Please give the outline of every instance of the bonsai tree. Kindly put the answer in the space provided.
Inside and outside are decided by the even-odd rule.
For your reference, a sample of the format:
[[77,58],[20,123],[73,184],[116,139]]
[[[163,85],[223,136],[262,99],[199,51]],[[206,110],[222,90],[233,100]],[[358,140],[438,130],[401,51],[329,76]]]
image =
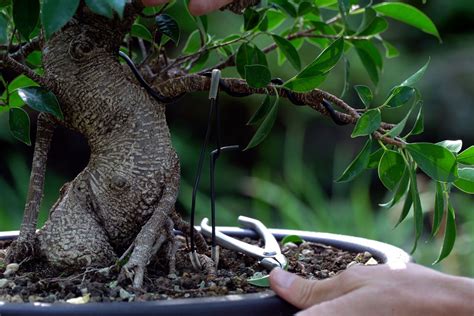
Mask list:
[[[179,18],[166,13],[174,5],[186,6],[182,1],[146,9],[139,0],[41,0],[1,0],[0,5],[0,65],[3,90],[0,100],[0,112],[8,112],[11,134],[19,140],[30,146],[30,119],[23,106],[39,111],[29,190],[19,237],[9,248],[6,262],[20,262],[25,259],[41,256],[53,267],[75,271],[89,265],[106,267],[125,257],[121,275],[132,278],[134,287],[141,287],[148,262],[155,257],[165,258],[173,272],[175,264],[176,245],[173,229],[189,232],[190,226],[175,210],[180,178],[179,159],[172,145],[165,115],[166,104],[182,94],[210,90],[210,70],[235,67],[241,78],[224,78],[220,80],[220,89],[235,97],[256,94],[264,95],[264,101],[249,121],[258,127],[247,148],[252,148],[262,142],[271,130],[277,114],[279,98],[287,98],[296,105],[306,105],[337,123],[355,125],[351,137],[365,137],[365,145],[337,181],[350,181],[367,169],[377,168],[380,181],[394,196],[385,206],[390,207],[405,199],[400,222],[413,210],[416,234],[413,250],[422,231],[422,212],[415,174],[420,169],[437,183],[433,234],[437,233],[445,213],[447,217],[444,241],[438,260],[448,255],[455,241],[455,213],[448,194],[454,187],[471,194],[474,189],[474,146],[461,151],[462,141],[446,141],[435,144],[410,142],[410,137],[423,132],[423,107],[421,95],[416,86],[429,62],[392,89],[382,104],[374,104],[371,88],[360,85],[354,86],[362,106],[350,105],[342,101],[349,88],[348,53],[354,51],[376,87],[383,67],[383,50],[388,58],[398,55],[397,49],[382,37],[392,19],[400,21],[440,39],[437,28],[426,15],[411,5],[397,2],[384,2],[373,5],[371,1],[343,0],[237,0],[223,8],[242,15],[241,33],[218,38],[208,33],[206,16],[195,18],[195,29],[188,37],[181,54],[170,57],[181,37]],[[86,136],[91,151],[89,164],[74,180],[64,185],[45,225],[36,231],[49,147],[54,130],[59,124]],[[340,63],[346,68],[344,90],[340,95],[317,88]],[[272,79],[272,68],[265,55],[276,50],[280,60],[299,71],[293,78]],[[405,105],[408,110],[401,122],[382,122],[381,112]],[[304,42],[314,46],[313,61],[306,65],[301,62],[299,50]],[[120,51],[127,52],[138,65],[139,73],[134,75],[119,56]],[[203,254],[207,248],[204,239],[197,234],[198,251]],[[256,44],[261,37],[271,41],[270,46],[262,47]],[[208,272],[212,272],[212,263],[202,254],[199,259],[207,262]]]

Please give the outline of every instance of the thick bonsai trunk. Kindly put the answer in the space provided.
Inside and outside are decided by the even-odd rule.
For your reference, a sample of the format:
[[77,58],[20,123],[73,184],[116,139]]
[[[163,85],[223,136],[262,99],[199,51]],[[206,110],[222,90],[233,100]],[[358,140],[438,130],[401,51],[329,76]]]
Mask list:
[[[118,60],[118,50],[124,34],[123,27],[101,18],[72,22],[46,43],[43,49],[43,59],[46,78],[51,78],[52,89],[58,98],[64,115],[64,125],[83,134],[87,138],[91,151],[90,163],[74,180],[63,187],[60,198],[52,209],[48,220],[37,236],[40,252],[53,266],[73,269],[87,265],[106,266],[111,264],[134,242],[133,252],[124,270],[135,275],[134,285],[140,286],[144,268],[151,256],[164,246],[174,243],[172,238],[174,204],[177,196],[179,181],[179,162],[170,140],[170,135],[165,118],[165,108],[150,97],[123,69]],[[9,258],[15,258],[19,251],[12,250]],[[32,242],[29,238],[24,236],[23,242]],[[169,250],[168,256],[174,256]]]

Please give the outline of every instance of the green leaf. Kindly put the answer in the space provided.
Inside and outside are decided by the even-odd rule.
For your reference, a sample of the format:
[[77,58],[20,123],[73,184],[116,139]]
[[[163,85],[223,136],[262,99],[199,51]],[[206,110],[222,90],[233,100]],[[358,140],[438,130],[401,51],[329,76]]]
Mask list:
[[460,190],[466,193],[470,194],[474,194],[474,168],[470,167],[465,167],[467,168],[459,168],[458,171],[458,175],[459,175],[458,179],[454,182],[454,186],[455,186]]
[[184,48],[183,49],[183,53],[187,54],[191,54],[197,52],[201,47],[201,42],[199,30],[194,30],[189,36],[186,43]]
[[453,153],[455,154],[459,153],[462,147],[462,140],[446,140],[436,143],[436,144],[444,147],[449,150]]
[[133,23],[130,33],[131,35],[138,38],[141,38],[151,43],[153,43],[154,42],[153,37],[151,33],[145,26],[141,24],[135,23],[134,25]]
[[411,87],[405,86],[399,86],[392,89],[389,95],[384,103],[392,108],[395,108],[403,105],[407,103],[415,94],[415,89]]
[[350,137],[366,136],[371,134],[379,128],[381,123],[381,113],[379,109],[372,109],[364,113],[358,120]]
[[245,75],[245,65],[253,65],[257,64],[260,65],[267,66],[267,63],[265,55],[261,50],[253,46],[246,43],[243,43],[239,48],[236,54],[236,67],[238,71],[242,78],[246,78]]
[[335,182],[347,182],[352,180],[360,174],[368,165],[370,158],[371,149],[372,145],[372,138],[369,138],[361,151],[346,169],[340,177]]
[[388,22],[383,18],[379,17],[375,17],[371,24],[367,26],[365,30],[364,30],[357,35],[362,36],[373,36],[382,33],[387,30],[388,26]]
[[263,17],[258,25],[258,30],[263,31],[261,32],[266,32],[268,29],[268,18],[265,14],[264,17]]
[[410,193],[413,203],[414,220],[415,228],[415,239],[413,247],[410,253],[413,253],[416,249],[418,240],[421,236],[423,228],[423,213],[421,203],[420,196],[417,185],[415,170],[410,168],[409,167],[410,175]]
[[408,134],[406,137],[413,135],[417,135],[423,133],[424,129],[424,123],[423,106],[422,101],[418,101],[417,106],[418,104],[419,108],[416,120],[414,125],[412,129]]
[[[395,223],[395,228],[401,223],[402,223],[409,213],[410,210],[413,204],[413,201],[412,196],[409,191],[405,198],[405,200],[400,214],[396,224]],[[394,205],[395,203],[391,204]]]
[[43,0],[41,8],[41,18],[45,32],[46,38],[50,38],[53,33],[57,31],[67,23],[72,18],[76,11],[79,5],[80,1],[78,0],[70,0],[66,1],[62,0]]
[[286,15],[276,10],[270,9],[266,11],[266,16],[268,20],[268,25],[267,30],[270,31],[276,28],[282,24],[286,19]]
[[272,107],[271,98],[269,95],[266,95],[264,100],[257,110],[252,116],[248,122],[247,125],[255,125],[261,123],[263,120],[268,114]]
[[18,89],[18,93],[22,100],[32,108],[38,111],[52,114],[56,117],[61,120],[63,119],[63,115],[61,111],[60,107],[55,95],[51,92],[41,87],[28,87]]
[[371,8],[372,7],[368,7],[364,9],[364,13],[361,24],[356,32],[357,35],[361,33],[363,31],[373,22],[376,17],[376,11]]
[[442,146],[429,143],[412,143],[406,145],[406,148],[422,171],[435,180],[443,182],[453,182],[458,176],[456,159],[453,153]]
[[397,48],[387,41],[383,40],[382,43],[385,49],[385,54],[386,58],[392,58],[397,57],[399,56],[399,52]]
[[244,14],[244,31],[248,31],[253,29],[259,24],[261,16],[258,12],[251,8],[246,8]]
[[[306,1],[302,2],[301,2],[298,7],[297,14],[298,16],[302,16],[306,14],[314,11],[315,9],[311,3]],[[317,13],[317,10],[316,11]]]
[[110,19],[112,19],[114,13],[109,0],[85,0],[86,5],[88,6],[91,11],[95,13],[106,17]]
[[209,51],[206,51],[199,56],[199,57],[194,63],[192,67],[189,72],[192,73],[198,72],[199,71],[203,69],[207,62],[210,55]]
[[363,103],[366,108],[368,108],[373,99],[373,94],[370,88],[364,85],[358,85],[354,86],[354,88],[356,91],[360,99]]
[[23,109],[19,108],[10,108],[9,113],[9,123],[10,131],[14,137],[21,141],[27,145],[31,145],[30,134],[30,120],[28,115]]
[[288,60],[291,64],[296,70],[300,70],[301,68],[301,63],[299,55],[296,49],[291,43],[291,42],[284,38],[280,36],[276,35],[272,35],[273,39],[278,47]]
[[278,112],[278,104],[279,98],[277,97],[272,107],[252,138],[247,146],[244,150],[247,150],[256,146],[262,142],[267,136],[270,132],[276,120]]
[[378,175],[381,181],[388,190],[393,191],[401,179],[405,170],[405,162],[401,154],[395,151],[391,150],[386,150],[383,155],[380,161],[378,168]]
[[294,18],[297,17],[297,12],[295,6],[287,0],[272,0],[271,2],[275,3],[276,5],[282,9],[290,16]]
[[422,67],[415,73],[407,79],[400,85],[402,86],[412,86],[422,78],[430,62],[430,57],[428,60],[423,67]]
[[416,8],[408,4],[396,2],[384,2],[373,6],[373,9],[379,13],[386,16],[400,21],[404,23],[408,24],[417,28],[440,39],[439,33],[436,27],[429,17],[422,12]]
[[344,40],[340,37],[324,50],[320,54],[312,63],[307,66],[298,74],[289,80],[283,85],[293,91],[302,92],[310,91],[320,85],[325,79],[329,71],[335,66],[342,56],[344,48]]
[[157,25],[157,29],[162,33],[167,36],[176,44],[179,42],[180,36],[180,31],[179,26],[177,22],[174,18],[169,15],[165,14],[160,14],[160,15],[156,17],[155,21]]
[[443,188],[443,184],[439,182],[436,182],[436,186],[435,205],[433,220],[432,229],[432,236],[435,236],[438,232],[443,218],[445,206],[445,197]]
[[250,87],[257,88],[261,88],[265,87],[270,83],[271,79],[271,74],[269,70],[266,66],[262,65],[255,64],[253,65],[245,65],[245,78]]
[[7,43],[8,45],[8,20],[6,16],[2,13],[0,11],[0,44],[6,45]]
[[345,57],[343,57],[344,63],[344,82],[342,91],[340,97],[342,99],[344,98],[346,94],[349,90],[350,82],[349,83],[350,77],[350,69],[351,67],[349,59]]
[[[402,177],[399,183],[398,184],[397,189],[391,200],[385,203],[379,204],[382,207],[386,208],[390,208],[400,201],[400,200],[403,196],[407,192],[409,184],[409,172],[407,167],[406,166]],[[411,206],[411,200],[409,205],[407,212]],[[398,223],[402,222],[400,221],[400,219]],[[403,220],[404,216],[402,219]]]
[[304,242],[304,241],[300,236],[296,235],[287,235],[281,240],[281,244],[284,245],[291,242],[292,243],[296,244],[300,244]]
[[449,255],[453,249],[456,237],[456,229],[455,216],[455,212],[450,202],[448,205],[448,209],[446,222],[444,239],[442,248],[438,257],[434,264],[438,263]]
[[371,41],[367,40],[359,40],[353,42],[354,46],[359,57],[362,63],[367,71],[372,82],[377,85],[379,81],[379,73],[383,66],[383,60],[377,48]]
[[462,164],[469,165],[474,165],[474,146],[471,146],[465,150],[458,155],[457,157],[457,161]]
[[367,166],[368,169],[373,169],[378,168],[378,167],[380,160],[384,153],[384,149],[382,148],[378,148],[377,150],[371,153],[368,165]]
[[258,287],[270,287],[269,275],[263,275],[261,276],[254,276],[251,278],[247,279],[247,281],[248,283]]
[[40,10],[40,5],[39,0],[14,0],[13,3],[12,14],[14,23],[16,27],[20,33],[25,39],[29,39],[30,34],[35,28],[38,22]]

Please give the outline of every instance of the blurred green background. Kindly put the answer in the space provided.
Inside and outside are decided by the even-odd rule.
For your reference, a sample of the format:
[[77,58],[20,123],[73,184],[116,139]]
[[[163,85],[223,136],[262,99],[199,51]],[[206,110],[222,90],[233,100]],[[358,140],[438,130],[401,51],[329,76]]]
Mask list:
[[[268,226],[345,234],[371,238],[390,243],[410,251],[414,238],[413,221],[409,218],[394,230],[400,210],[399,205],[389,210],[377,206],[389,198],[374,171],[366,173],[351,183],[339,184],[334,182],[361,147],[361,141],[350,138],[352,126],[340,127],[308,108],[294,106],[284,100],[281,104],[278,121],[269,138],[257,148],[246,152],[223,154],[217,166],[217,219],[219,225],[236,225],[236,217],[242,214],[258,218]],[[385,37],[401,51],[401,57],[386,60],[380,85],[376,88],[378,101],[382,101],[392,86],[402,81],[423,65],[430,56],[431,63],[420,85],[425,102],[425,133],[416,139],[434,142],[449,139],[463,139],[465,148],[474,144],[474,127],[471,121],[474,116],[474,24],[472,19],[474,8],[473,0],[458,0],[454,1],[430,0],[424,5],[419,1],[410,2],[430,16],[439,29],[443,43],[417,30],[392,21]],[[178,207],[184,217],[188,218],[191,201],[191,193],[200,147],[205,131],[208,105],[206,92],[187,96],[178,103],[169,106],[168,119],[174,143],[182,162],[182,178]],[[17,230],[20,225],[27,190],[32,153],[32,149],[13,139],[8,130],[8,117],[4,113],[0,115],[0,230]],[[81,136],[60,128],[55,134],[49,159],[45,193],[40,218],[40,224],[46,219],[48,211],[58,196],[59,189],[64,182],[72,180],[88,163],[88,145]],[[454,274],[474,277],[474,197],[455,191],[452,196],[457,215],[458,236],[454,250],[448,258],[433,267]],[[264,97],[231,98],[221,94],[223,144],[246,145],[255,130],[245,124]],[[442,234],[434,239],[429,236],[435,188],[421,173],[419,177],[425,220],[426,233],[413,256],[417,262],[430,266],[436,258],[442,242]],[[219,11],[209,17],[209,31],[222,38],[237,31],[242,17]],[[209,169],[206,161],[197,202],[197,220],[209,214]],[[372,86],[357,56],[350,54],[351,70],[350,83]],[[321,87],[337,95],[342,91],[343,71],[341,66]],[[287,79],[294,74],[288,63],[276,67],[277,56],[273,51],[268,57],[275,75]],[[319,53],[314,47],[306,44],[301,51],[302,60],[307,63]],[[361,106],[352,89],[344,100],[356,107]],[[389,122],[401,118],[402,112],[394,111],[383,118]],[[184,20],[181,47],[192,26]],[[182,14],[182,8],[174,7],[168,12],[172,15]],[[235,69],[224,70],[224,76],[236,76]],[[33,123],[37,114],[30,112]],[[257,44],[262,47],[269,43],[264,41]]]

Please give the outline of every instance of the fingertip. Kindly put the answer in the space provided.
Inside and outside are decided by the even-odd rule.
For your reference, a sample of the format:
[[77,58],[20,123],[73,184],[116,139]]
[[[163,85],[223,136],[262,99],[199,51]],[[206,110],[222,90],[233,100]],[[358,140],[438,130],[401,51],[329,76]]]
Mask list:
[[192,15],[197,16],[203,15],[218,9],[223,6],[233,1],[231,0],[191,0],[189,6],[189,10]]

